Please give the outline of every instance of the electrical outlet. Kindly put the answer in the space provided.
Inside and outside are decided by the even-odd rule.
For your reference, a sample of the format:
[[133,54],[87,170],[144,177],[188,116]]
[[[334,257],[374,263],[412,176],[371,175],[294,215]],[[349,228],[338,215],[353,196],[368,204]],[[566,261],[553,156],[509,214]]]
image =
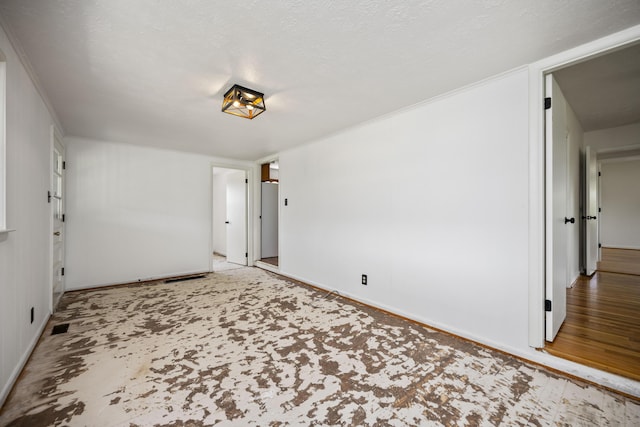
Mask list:
[[32,324],[34,321],[34,307],[31,307],[30,312],[30,323]]
[[367,276],[366,274],[362,274],[362,285],[367,285]]

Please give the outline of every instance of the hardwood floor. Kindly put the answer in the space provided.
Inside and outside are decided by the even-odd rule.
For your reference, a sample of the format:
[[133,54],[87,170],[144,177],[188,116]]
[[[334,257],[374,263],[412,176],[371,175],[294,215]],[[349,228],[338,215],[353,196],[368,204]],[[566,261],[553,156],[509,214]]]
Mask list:
[[597,271],[603,271],[620,273],[640,275],[640,250],[603,247],[601,250],[601,256],[602,260],[598,263]]
[[271,257],[269,258],[264,258],[260,260],[260,261],[276,266],[278,266],[278,257]]
[[574,287],[567,290],[567,317],[556,338],[553,343],[547,343],[545,350],[554,355],[589,366],[640,381],[640,276],[634,275],[604,272],[598,272],[591,277],[581,276]]

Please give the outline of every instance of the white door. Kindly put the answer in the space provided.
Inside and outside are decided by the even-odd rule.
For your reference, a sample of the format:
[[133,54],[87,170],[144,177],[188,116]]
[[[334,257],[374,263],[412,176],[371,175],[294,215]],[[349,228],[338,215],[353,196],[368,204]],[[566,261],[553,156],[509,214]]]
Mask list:
[[546,326],[546,341],[553,341],[566,316],[566,292],[568,272],[568,249],[567,226],[576,226],[574,218],[567,218],[567,213],[568,137],[565,101],[561,91],[552,75],[547,75],[545,83],[546,98],[551,98],[551,107],[545,110],[546,176],[546,314],[545,322]]
[[64,148],[57,134],[54,131],[52,182],[52,188],[49,197],[53,219],[52,256],[52,291],[51,312],[54,312],[61,296],[64,291],[64,236],[65,232],[64,223],[64,211],[65,207],[64,198],[64,175],[65,169],[64,152]]
[[278,256],[278,193],[279,185],[276,183],[262,182],[261,189],[261,258],[269,258]]
[[227,179],[226,197],[227,199],[227,218],[226,223],[227,231],[226,235],[227,241],[227,261],[235,264],[247,265],[247,216],[246,173],[243,171],[237,171],[228,174]]
[[598,174],[596,154],[591,149],[588,145],[585,151],[585,165],[584,169],[585,173],[585,219],[585,243],[584,247],[585,251],[585,273],[591,276],[595,271],[597,266],[598,254]]

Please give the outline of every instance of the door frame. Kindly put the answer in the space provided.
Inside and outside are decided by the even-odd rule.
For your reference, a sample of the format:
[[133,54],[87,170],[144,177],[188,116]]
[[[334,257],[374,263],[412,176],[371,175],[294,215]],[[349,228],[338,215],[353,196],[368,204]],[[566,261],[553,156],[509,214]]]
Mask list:
[[[51,125],[50,130],[50,147],[49,192],[53,193],[54,184],[53,180],[54,170],[54,156],[56,141],[57,140],[66,152],[66,149],[62,135],[55,125]],[[49,275],[48,286],[52,286],[54,278],[53,268],[54,258],[54,241],[53,234],[55,230],[55,226],[53,216],[53,203],[48,204],[49,224]],[[49,288],[49,314],[53,314],[55,309],[53,297],[53,288]],[[66,253],[65,245],[66,239],[65,226],[63,221],[62,243],[63,249],[63,267]],[[63,212],[65,209],[65,202],[66,194],[64,174],[63,169]],[[60,299],[66,290],[66,284],[64,278],[62,280],[62,292]],[[65,157],[63,153],[63,159]]]
[[549,57],[529,65],[529,210],[528,233],[529,249],[528,306],[529,310],[528,335],[528,345],[535,348],[542,348],[545,344],[545,281],[546,271],[545,260],[546,256],[545,221],[545,170],[546,166],[545,149],[544,104],[544,75],[576,63],[602,55],[640,41],[640,24],[621,31]]
[[245,223],[246,229],[247,266],[254,266],[254,248],[252,243],[254,240],[254,233],[255,225],[251,226],[251,220],[254,216],[254,187],[253,183],[256,175],[256,171],[254,165],[240,165],[231,163],[217,162],[210,162],[210,168],[209,199],[210,213],[209,211],[210,222],[209,245],[210,271],[213,271],[213,259],[212,255],[214,250],[213,237],[214,232],[213,227],[213,168],[231,169],[245,172],[246,178],[248,182],[246,189],[246,219]]
[[259,264],[253,264],[259,267],[274,272],[279,272],[282,261],[281,254],[281,225],[281,177],[281,169],[279,169],[278,188],[279,188],[278,201],[278,253],[279,263],[278,267],[262,262],[261,248],[262,242],[262,233],[261,210],[262,206],[261,175],[261,164],[270,163],[277,160],[280,166],[280,157],[278,153],[261,158],[255,162],[256,178],[255,185],[256,190],[255,194],[256,212],[254,220],[254,226],[256,231],[254,243],[256,249],[255,254],[256,256],[255,261]]

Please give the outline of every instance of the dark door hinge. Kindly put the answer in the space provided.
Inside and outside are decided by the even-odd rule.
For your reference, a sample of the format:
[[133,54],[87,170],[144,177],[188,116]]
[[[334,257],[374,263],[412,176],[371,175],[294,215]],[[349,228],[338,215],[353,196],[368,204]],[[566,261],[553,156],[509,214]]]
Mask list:
[[61,269],[61,275],[64,276],[65,274],[65,269],[63,266]]
[[245,183],[248,184],[248,179],[245,179]]
[[66,161],[63,161],[62,164],[62,169],[65,170],[66,170]]
[[545,311],[547,312],[551,312],[552,310],[552,304],[551,300],[545,300]]
[[598,243],[598,248],[601,248],[602,247],[601,243]]
[[545,110],[550,109],[551,107],[551,99],[550,97],[546,97],[544,100],[544,106]]
[[598,172],[598,176],[600,177],[601,176],[601,172]]
[[66,214],[63,214],[62,217],[62,222],[65,222],[66,216]]
[[51,201],[51,191],[48,191],[47,194],[47,202],[50,203]]
[[598,212],[602,212],[601,208],[599,206],[598,211]]
[[247,251],[245,254],[245,258],[248,258],[248,254]]

